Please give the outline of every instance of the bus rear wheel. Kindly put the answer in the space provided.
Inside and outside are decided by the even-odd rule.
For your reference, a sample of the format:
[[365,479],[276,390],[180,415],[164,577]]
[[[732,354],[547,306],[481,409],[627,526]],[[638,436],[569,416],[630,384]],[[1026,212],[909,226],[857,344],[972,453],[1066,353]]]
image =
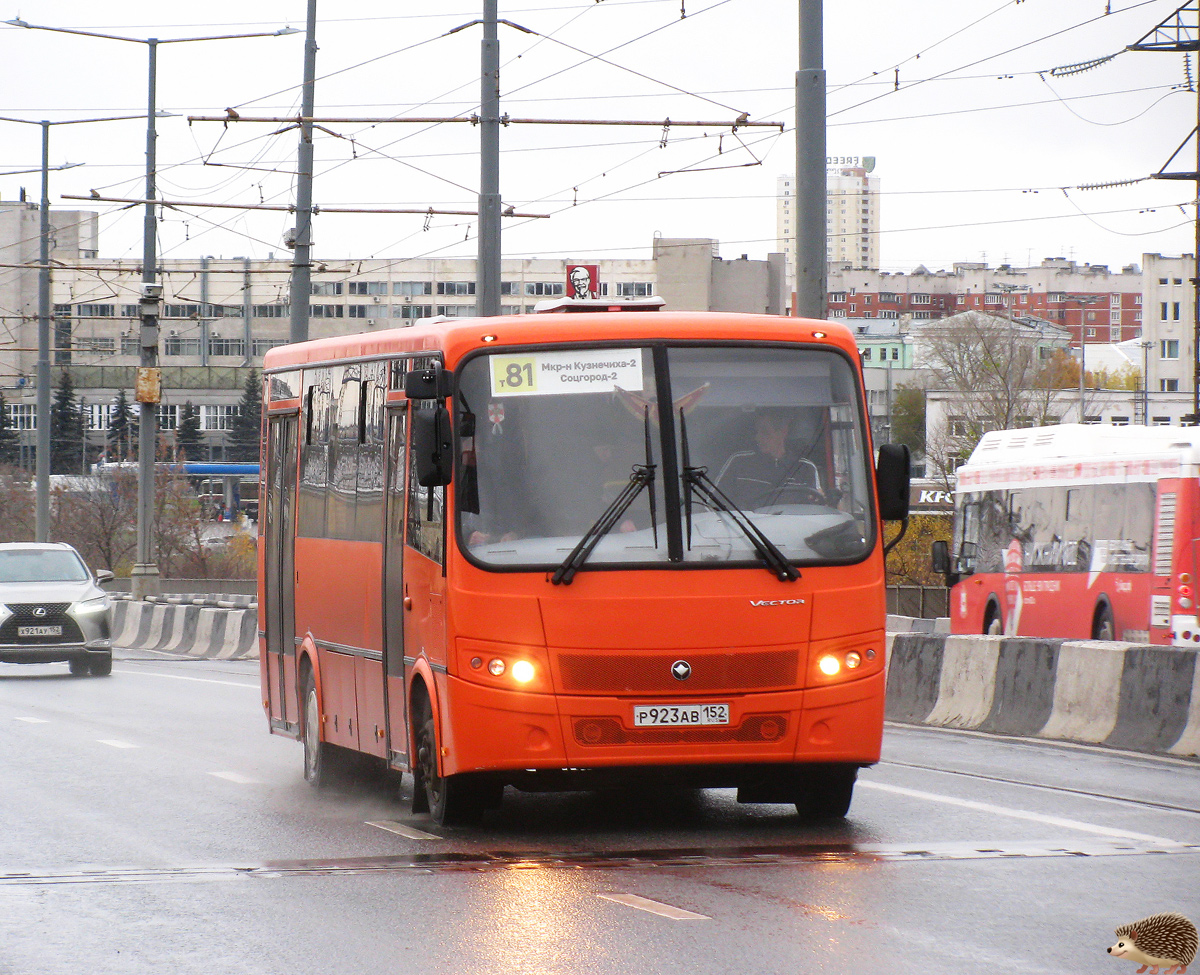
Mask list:
[[342,783],[346,780],[349,769],[349,755],[336,746],[320,739],[320,707],[313,677],[310,671],[304,677],[302,698],[304,703],[302,740],[304,749],[304,778],[317,789],[325,789]]
[[982,635],[1003,635],[1003,620],[998,605],[993,602],[989,602],[984,614]]
[[852,801],[858,768],[852,765],[830,765],[816,768],[806,774],[801,794],[795,803],[798,813],[804,818],[811,820],[843,819],[847,814]]
[[[499,807],[503,788],[502,783],[473,774],[440,775],[437,762],[438,748],[436,728],[432,714],[426,710],[417,732],[416,761],[414,767],[414,811],[425,805],[434,823],[450,826],[463,826],[478,825],[486,809]],[[417,797],[424,798],[423,804]]]
[[1093,621],[1091,638],[1095,640],[1112,641],[1116,640],[1115,629],[1115,624],[1111,608],[1107,603],[1102,603],[1096,610]]

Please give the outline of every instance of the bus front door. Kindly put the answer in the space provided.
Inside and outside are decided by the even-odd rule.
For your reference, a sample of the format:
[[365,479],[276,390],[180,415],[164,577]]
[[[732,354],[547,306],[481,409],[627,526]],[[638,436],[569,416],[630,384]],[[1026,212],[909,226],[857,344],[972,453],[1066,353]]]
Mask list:
[[296,686],[294,538],[295,534],[295,499],[297,483],[297,414],[270,417],[267,450],[267,498],[265,528],[264,584],[267,666],[267,688],[271,728],[287,733],[298,733],[298,706],[294,696],[289,696],[287,690]]
[[385,512],[383,594],[384,648],[384,676],[388,734],[387,756],[389,765],[395,768],[408,768],[409,753],[404,662],[404,620],[403,560],[405,520],[406,468],[405,445],[405,414],[401,409],[388,412],[387,451],[387,483]]

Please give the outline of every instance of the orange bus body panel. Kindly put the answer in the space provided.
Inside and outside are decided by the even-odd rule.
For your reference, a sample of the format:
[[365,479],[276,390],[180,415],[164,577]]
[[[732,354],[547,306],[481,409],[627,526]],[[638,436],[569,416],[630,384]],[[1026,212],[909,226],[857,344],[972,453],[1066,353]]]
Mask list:
[[[635,570],[584,568],[570,586],[551,585],[546,571],[484,571],[457,549],[453,489],[446,491],[445,569],[404,543],[406,696],[418,681],[427,688],[439,736],[441,773],[694,764],[829,762],[868,765],[879,760],[883,718],[885,612],[881,532],[868,558],[851,565],[802,567],[799,582],[783,583],[764,568],[641,567]],[[438,355],[452,372],[467,353],[483,349],[575,343],[810,343],[840,349],[857,365],[857,351],[850,330],[834,322],[726,313],[624,312],[468,319],[320,340],[269,350],[263,364],[267,372],[294,371],[358,358]],[[305,637],[296,659],[313,654],[326,741],[385,756],[382,728],[387,726],[382,665],[369,655],[345,653],[337,645],[383,655],[382,543],[296,537],[296,634]],[[728,704],[728,725],[670,729],[634,727],[633,706],[673,700]],[[537,677],[525,691],[491,676],[485,663],[494,656],[534,661]],[[827,677],[816,667],[819,654],[858,651],[864,663],[851,676]],[[670,678],[671,663],[687,657],[696,675],[685,689]],[[389,729],[394,742],[408,729]]]

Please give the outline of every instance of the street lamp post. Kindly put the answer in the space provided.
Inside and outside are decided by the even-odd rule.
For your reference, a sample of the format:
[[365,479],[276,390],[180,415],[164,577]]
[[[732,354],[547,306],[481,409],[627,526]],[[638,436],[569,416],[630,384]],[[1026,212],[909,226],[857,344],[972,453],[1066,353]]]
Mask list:
[[1105,300],[1107,296],[1094,294],[1070,294],[1065,297],[1077,303],[1080,311],[1080,361],[1079,384],[1079,420],[1081,424],[1086,422],[1086,340],[1087,336],[1086,316],[1083,309],[1087,306]]
[[[101,118],[51,121],[0,117],[0,121],[22,124],[35,124],[41,128],[41,185],[39,245],[38,313],[36,376],[35,489],[35,541],[49,542],[50,413],[50,273],[49,262],[50,240],[49,191],[49,134],[51,126],[135,119],[141,116],[118,116]],[[82,165],[66,163],[53,169],[60,170]]]
[[[157,406],[161,393],[161,380],[158,365],[159,312],[161,307],[162,287],[156,282],[155,215],[156,139],[155,118],[157,47],[161,44],[280,36],[299,32],[289,27],[270,32],[161,39],[157,38],[138,38],[83,30],[35,25],[16,18],[4,22],[11,26],[142,44],[148,48],[148,93],[142,293],[140,297],[140,363],[136,397],[139,404],[139,452],[137,518],[137,557],[131,573],[131,591],[135,599],[159,593],[159,570],[154,561],[153,528],[155,452],[157,435]],[[48,430],[44,433],[39,429],[39,447]],[[39,386],[39,405],[42,395],[49,395]]]

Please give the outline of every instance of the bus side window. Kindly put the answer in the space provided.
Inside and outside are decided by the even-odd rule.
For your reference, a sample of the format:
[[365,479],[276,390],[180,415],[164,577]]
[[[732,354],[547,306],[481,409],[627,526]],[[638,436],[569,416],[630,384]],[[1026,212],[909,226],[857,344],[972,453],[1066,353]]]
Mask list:
[[[418,481],[417,470],[417,452],[410,449],[409,488],[407,510],[407,544],[439,564],[444,564],[444,488],[440,485],[432,488],[421,486]],[[432,401],[424,403],[413,402],[411,408],[415,410],[435,410],[438,404]],[[410,421],[409,429],[414,425]]]
[[327,368],[305,371],[304,380],[306,386],[304,399],[305,413],[299,492],[297,534],[306,537],[323,537],[326,532],[326,490],[328,485],[330,452],[329,437],[330,372]]
[[355,538],[366,541],[379,541],[383,532],[384,453],[384,411],[386,372],[384,363],[363,364],[363,378],[360,391],[360,405]]

